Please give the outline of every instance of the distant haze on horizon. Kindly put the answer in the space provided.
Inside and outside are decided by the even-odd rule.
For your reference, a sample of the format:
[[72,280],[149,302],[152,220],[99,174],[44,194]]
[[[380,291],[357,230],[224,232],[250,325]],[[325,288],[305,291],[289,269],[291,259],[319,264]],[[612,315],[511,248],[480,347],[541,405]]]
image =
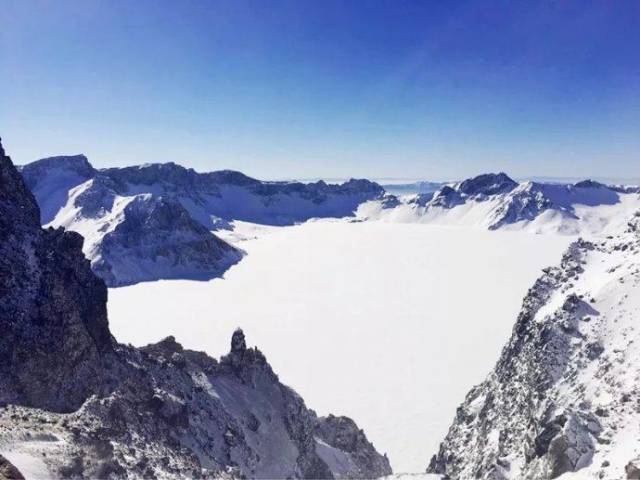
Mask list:
[[202,171],[233,169],[261,179],[359,177],[428,180],[462,179],[479,173],[503,171],[517,179],[534,176],[639,180],[640,172],[640,1],[571,1],[521,2],[500,1],[398,2],[393,0],[304,2],[296,1],[190,1],[170,3],[154,1],[4,0],[0,12],[0,135],[6,150],[19,165],[52,155],[84,153],[96,168],[171,161]]

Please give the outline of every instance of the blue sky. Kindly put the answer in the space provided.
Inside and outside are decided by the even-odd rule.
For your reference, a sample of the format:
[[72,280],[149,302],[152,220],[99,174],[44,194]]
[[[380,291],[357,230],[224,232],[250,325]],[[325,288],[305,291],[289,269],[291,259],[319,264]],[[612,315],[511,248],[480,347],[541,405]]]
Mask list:
[[513,175],[640,177],[640,1],[476,1],[310,1],[256,1],[2,0],[0,11],[0,132],[6,149],[18,164],[54,154],[86,153],[96,167],[174,161],[203,171],[230,167],[261,178],[364,177],[460,178],[485,171],[503,170]]

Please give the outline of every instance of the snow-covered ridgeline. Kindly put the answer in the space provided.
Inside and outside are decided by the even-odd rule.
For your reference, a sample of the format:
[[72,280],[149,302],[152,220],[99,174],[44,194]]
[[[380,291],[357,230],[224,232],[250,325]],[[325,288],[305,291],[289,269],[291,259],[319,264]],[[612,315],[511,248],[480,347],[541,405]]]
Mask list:
[[580,240],[572,244],[558,267],[549,268],[528,292],[512,334],[494,370],[485,381],[469,392],[436,456],[430,461],[429,470],[456,478],[552,478],[577,470],[579,478],[634,478],[640,471],[640,393],[637,388],[640,372],[640,212],[635,214],[621,233],[593,242]]
[[437,192],[400,197],[388,195],[382,199],[364,203],[358,210],[358,216],[363,219],[399,222],[475,226],[488,229],[521,229],[537,233],[588,234],[601,234],[604,230],[618,230],[630,215],[640,207],[640,196],[636,188],[608,186],[588,180],[574,184],[539,183],[530,181],[519,183],[502,173],[481,175],[461,182],[442,186]]
[[[92,218],[110,207],[109,200],[118,197],[128,197],[143,194],[173,198],[183,205],[193,218],[211,230],[225,228],[229,221],[236,220],[271,225],[289,225],[315,217],[328,217],[337,218],[352,215],[360,203],[383,196],[383,188],[370,181],[352,179],[342,184],[286,182],[267,182],[254,179],[239,172],[226,170],[204,173],[200,173],[173,163],[151,164],[122,168],[92,169],[84,156],[53,157],[36,161],[22,167],[21,171],[27,184],[46,211],[52,213],[42,217],[42,224],[54,222],[61,209],[70,208],[67,195],[50,195],[51,191],[69,191],[90,179],[94,181],[85,187],[86,193],[84,197],[73,202],[74,207],[81,209],[86,218]],[[100,203],[104,193],[108,197]]]
[[45,226],[62,227],[82,234],[85,238],[84,252],[91,260],[94,271],[111,287],[164,278],[208,279],[218,276],[241,258],[242,252],[220,239],[212,231],[231,228],[230,222],[236,220],[272,225],[288,225],[315,217],[342,217],[352,215],[361,202],[382,196],[383,189],[376,184],[365,180],[351,180],[341,185],[329,185],[321,181],[310,184],[291,182],[263,182],[232,171],[199,173],[172,163],[95,170],[84,156],[45,158],[22,167],[21,172],[41,207],[41,220]]
[[[611,187],[590,181],[571,184],[518,183],[503,173],[482,175],[453,184],[441,185],[436,191],[403,197],[385,194],[381,186],[366,180],[351,180],[340,185],[328,184],[322,181],[306,184],[295,182],[263,182],[234,171],[199,173],[172,163],[95,170],[83,155],[43,159],[25,166],[21,170],[27,184],[40,204],[42,221],[47,226],[61,227],[81,233],[85,238],[84,252],[90,259],[95,272],[112,287],[165,278],[208,279],[222,275],[227,268],[240,260],[242,252],[219,238],[219,232],[227,232],[240,222],[278,226],[289,225],[315,218],[342,218],[356,215],[358,219],[473,226],[489,229],[522,229],[536,233],[597,234],[617,228],[640,204],[640,194],[633,188]],[[422,182],[426,190],[434,190],[438,185]]]

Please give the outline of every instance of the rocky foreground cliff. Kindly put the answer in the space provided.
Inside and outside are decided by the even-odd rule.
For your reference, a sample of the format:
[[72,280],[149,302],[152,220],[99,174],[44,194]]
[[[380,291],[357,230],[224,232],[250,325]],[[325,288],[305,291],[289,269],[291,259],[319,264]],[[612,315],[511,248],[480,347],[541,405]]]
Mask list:
[[281,384],[259,349],[247,348],[242,330],[234,332],[230,353],[218,361],[200,352],[185,350],[171,337],[142,349],[118,344],[110,334],[106,311],[107,290],[104,282],[92,273],[89,262],[82,254],[82,236],[73,232],[40,228],[40,211],[32,195],[0,145],[0,361],[0,470],[1,474],[65,478],[233,478],[374,478],[392,473],[386,456],[378,454],[354,422],[344,417],[318,417],[293,390]]
[[455,478],[521,479],[555,478],[569,472],[577,472],[577,478],[640,478],[640,243],[640,211],[632,217],[622,232],[597,241],[578,241],[572,244],[557,267],[549,268],[528,292],[511,336],[495,368],[484,382],[471,390],[458,410],[452,425],[437,454],[431,460],[427,471]]

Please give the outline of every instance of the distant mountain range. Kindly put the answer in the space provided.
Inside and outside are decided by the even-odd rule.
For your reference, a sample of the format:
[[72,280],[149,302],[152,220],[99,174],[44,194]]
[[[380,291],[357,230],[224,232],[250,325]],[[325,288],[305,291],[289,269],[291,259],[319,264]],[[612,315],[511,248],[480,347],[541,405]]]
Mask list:
[[350,180],[340,184],[260,181],[233,170],[200,173],[173,163],[140,165],[131,167],[95,169],[83,155],[45,158],[21,167],[20,171],[40,206],[42,224],[76,231],[85,237],[84,252],[91,261],[93,270],[113,287],[160,279],[181,278],[205,280],[219,276],[243,257],[243,251],[219,238],[216,232],[233,229],[237,221],[266,225],[285,226],[316,218],[338,218],[353,217],[359,220],[467,225],[490,229],[522,229],[538,233],[591,234],[615,227],[640,206],[640,187],[610,186],[590,180],[570,183],[517,182],[504,173],[482,175],[454,183],[422,182],[381,186],[368,180]]
[[199,173],[173,163],[144,165],[124,168],[95,169],[84,155],[44,158],[20,168],[26,183],[40,204],[42,225],[62,227],[82,234],[85,239],[84,252],[91,260],[94,271],[113,287],[162,278],[208,279],[218,276],[242,257],[242,252],[217,237],[213,231],[231,228],[231,221],[242,221],[270,225],[289,225],[315,218],[352,216],[362,202],[383,197],[383,187],[366,180],[350,180],[340,185],[331,185],[322,181],[306,184],[295,182],[263,182],[234,171]]
[[358,215],[361,219],[397,222],[446,224],[453,225],[470,225],[492,230],[503,229],[521,229],[537,233],[555,232],[574,235],[583,234],[597,234],[608,228],[617,229],[640,205],[639,187],[609,186],[590,180],[586,180],[573,184],[544,183],[528,181],[516,182],[504,173],[482,175],[456,183],[443,185],[433,192],[402,196],[387,195],[381,199],[368,202],[359,207]]

